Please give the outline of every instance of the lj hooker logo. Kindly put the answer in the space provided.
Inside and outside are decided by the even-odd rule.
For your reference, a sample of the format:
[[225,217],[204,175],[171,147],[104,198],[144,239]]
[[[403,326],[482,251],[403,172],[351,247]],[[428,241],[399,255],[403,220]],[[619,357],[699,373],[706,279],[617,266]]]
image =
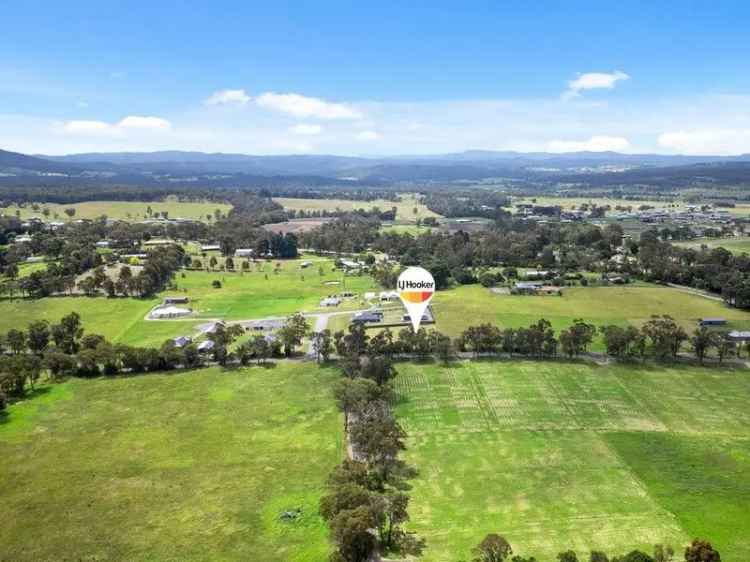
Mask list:
[[431,274],[427,271],[418,267],[410,267],[400,274],[397,283],[397,289],[402,302],[408,313],[408,318],[411,322],[415,332],[418,330],[429,303],[434,294],[435,288],[435,283]]
[[[421,269],[429,278],[429,280],[421,279],[423,280],[404,279],[400,277],[397,285],[401,298],[411,303],[419,303],[424,302],[430,299],[434,292],[434,282],[430,274],[426,271]],[[420,269],[418,268],[409,268],[412,269]]]

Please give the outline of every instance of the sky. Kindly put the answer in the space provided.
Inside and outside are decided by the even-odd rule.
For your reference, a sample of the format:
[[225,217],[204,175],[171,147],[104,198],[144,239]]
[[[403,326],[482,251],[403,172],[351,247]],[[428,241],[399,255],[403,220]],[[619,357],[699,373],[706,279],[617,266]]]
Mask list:
[[191,150],[253,154],[335,154],[358,155],[433,154],[475,149],[562,152],[583,150],[678,154],[750,154],[750,2],[518,1],[282,2],[70,1],[0,1],[0,149],[39,154],[122,151]]

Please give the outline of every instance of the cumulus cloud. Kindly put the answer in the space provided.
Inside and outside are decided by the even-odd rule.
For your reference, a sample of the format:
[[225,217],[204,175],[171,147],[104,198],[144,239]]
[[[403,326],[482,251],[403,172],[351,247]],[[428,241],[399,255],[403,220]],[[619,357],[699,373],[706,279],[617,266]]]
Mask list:
[[594,89],[613,89],[618,81],[628,80],[631,77],[622,71],[617,70],[611,73],[602,73],[596,72],[579,74],[577,78],[568,82],[568,89],[562,95],[563,99],[568,99],[580,96],[582,91]]
[[156,130],[163,130],[171,128],[171,123],[167,120],[162,118],[150,116],[143,117],[141,116],[127,116],[117,123],[115,127],[122,128],[149,129]]
[[120,134],[128,130],[162,131],[171,129],[171,123],[167,120],[162,118],[150,116],[128,116],[115,123],[108,123],[103,121],[91,120],[73,120],[63,123],[62,128],[64,132],[72,134]]
[[356,135],[357,140],[364,141],[372,141],[380,139],[380,135],[376,132],[371,130],[366,130],[361,132]]
[[710,155],[714,154],[727,155],[750,153],[750,129],[707,129],[689,131],[683,130],[659,134],[658,141],[659,146],[680,153],[696,155]]
[[546,148],[551,152],[572,152],[589,151],[593,152],[614,151],[624,151],[630,149],[630,142],[625,137],[599,136],[593,136],[587,140],[581,141],[575,141],[555,140],[550,142]]
[[255,98],[255,103],[260,107],[301,118],[311,118],[328,120],[345,119],[360,119],[364,116],[360,111],[346,104],[330,102],[325,100],[293,93],[282,93],[266,92]]
[[226,89],[217,91],[207,98],[203,103],[208,106],[223,105],[245,105],[252,99],[247,94],[244,89]]
[[111,125],[103,121],[87,120],[73,120],[64,123],[63,128],[65,132],[76,134],[97,134],[109,132]]
[[315,124],[299,124],[290,128],[289,131],[294,134],[299,135],[308,136],[317,135],[322,132],[322,126]]

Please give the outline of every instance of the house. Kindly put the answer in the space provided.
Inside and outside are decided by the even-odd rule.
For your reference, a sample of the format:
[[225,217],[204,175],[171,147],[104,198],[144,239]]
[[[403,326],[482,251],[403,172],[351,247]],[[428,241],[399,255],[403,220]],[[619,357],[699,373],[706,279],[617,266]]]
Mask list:
[[202,244],[201,247],[201,251],[203,252],[216,251],[220,251],[222,247],[218,244]]
[[382,302],[389,302],[398,301],[400,298],[398,292],[394,291],[384,291],[379,293],[379,300]]
[[110,242],[106,240],[101,240],[96,242],[96,247],[99,248],[109,248],[110,246]]
[[182,348],[192,343],[192,338],[188,336],[179,336],[181,337],[177,337],[172,340],[176,348]]
[[542,285],[541,283],[537,282],[516,282],[514,286],[511,290],[511,294],[537,294]]
[[301,268],[304,269],[310,267],[312,264],[312,262],[308,261],[303,261],[300,265]]
[[526,279],[544,279],[550,276],[551,272],[544,270],[538,270],[536,271],[529,271],[525,272],[524,277]]
[[246,248],[242,248],[240,249],[236,249],[234,253],[234,257],[239,258],[248,258],[253,256],[255,252],[253,249]]
[[215,345],[214,341],[210,340],[205,340],[201,342],[200,342],[197,347],[198,352],[203,353],[210,352],[208,351],[214,350],[213,349]]
[[726,325],[727,322],[726,319],[718,317],[712,317],[708,318],[704,318],[700,319],[699,324],[701,326],[721,326]]
[[285,319],[275,319],[271,318],[273,319],[268,319],[252,321],[245,325],[247,330],[262,331],[268,331],[280,329],[285,323]]
[[32,237],[28,235],[20,235],[15,237],[14,242],[17,243],[29,243],[32,241]]
[[741,331],[733,330],[727,334],[727,338],[732,341],[737,342],[746,342],[750,341],[750,331]]
[[322,299],[319,304],[322,307],[338,307],[342,300],[336,297],[328,297],[323,299]]
[[186,304],[190,301],[187,296],[168,296],[163,299],[163,304],[167,305],[174,304]]
[[351,321],[354,323],[364,324],[367,323],[378,323],[382,321],[383,316],[382,312],[376,311],[366,311],[355,314]]
[[216,332],[219,326],[225,326],[225,323],[222,321],[216,321],[218,322],[214,322],[207,325],[201,329],[201,333],[206,334],[212,334]]
[[183,317],[191,314],[192,310],[188,308],[178,307],[170,305],[166,306],[162,305],[152,310],[149,316],[154,319],[165,319]]
[[352,260],[344,259],[340,259],[339,261],[342,267],[347,270],[351,270],[360,268],[360,264],[357,262]]

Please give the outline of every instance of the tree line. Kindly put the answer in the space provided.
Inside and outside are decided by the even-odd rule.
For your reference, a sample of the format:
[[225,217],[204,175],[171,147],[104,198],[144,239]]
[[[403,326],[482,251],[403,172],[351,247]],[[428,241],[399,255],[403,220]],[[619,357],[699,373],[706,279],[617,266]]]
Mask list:
[[[666,545],[658,544],[653,547],[652,555],[639,550],[633,550],[624,555],[608,556],[605,552],[593,550],[586,559],[580,559],[574,550],[569,550],[558,553],[556,557],[557,562],[679,562],[674,549]],[[504,537],[495,533],[489,533],[473,550],[473,557],[470,562],[537,562],[536,557],[515,555],[512,546]],[[683,558],[684,562],[721,562],[721,558],[719,553],[710,542],[695,538],[685,549]]]
[[[53,325],[45,320],[32,321],[25,330],[13,328],[0,336],[0,411],[6,407],[10,400],[20,399],[33,389],[43,373],[47,372],[51,381],[56,382],[69,377],[81,377],[112,376],[174,370],[178,368],[199,368],[211,363],[226,366],[232,364],[250,365],[253,361],[262,364],[272,357],[292,356],[301,345],[303,337],[310,331],[307,321],[299,314],[290,316],[275,336],[256,334],[238,346],[232,346],[244,330],[240,325],[217,323],[205,338],[213,343],[209,351],[202,353],[194,341],[179,347],[173,339],[166,340],[160,347],[142,347],[110,342],[103,335],[86,333],[79,313],[72,312]],[[331,354],[325,347],[321,350],[326,358]]]
[[421,554],[425,542],[402,527],[409,519],[409,481],[417,472],[398,456],[406,449],[406,433],[391,411],[395,394],[392,387],[392,381],[396,374],[391,357],[374,338],[370,338],[362,325],[351,325],[346,332],[337,332],[331,340],[327,334],[328,348],[336,347],[343,376],[334,389],[334,397],[339,408],[344,414],[344,427],[350,455],[329,475],[326,492],[320,501],[320,514],[328,524],[334,549],[330,559],[335,562],[366,562],[376,553],[404,556]]
[[461,353],[470,353],[475,356],[505,354],[509,357],[522,357],[545,359],[562,356],[574,359],[588,352],[596,337],[600,337],[606,355],[615,359],[629,360],[650,358],[663,361],[676,359],[681,352],[689,350],[701,364],[711,354],[721,362],[732,355],[740,356],[745,348],[750,355],[750,347],[730,340],[726,331],[699,326],[690,334],[669,315],[654,315],[640,327],[633,326],[607,325],[598,326],[576,318],[572,324],[556,332],[549,321],[543,318],[526,327],[503,328],[487,323],[468,327],[455,339],[438,331],[421,328],[416,332],[407,326],[395,333],[387,327],[370,338],[362,325],[351,324],[347,332],[341,331],[332,334],[328,331],[312,334],[312,348],[319,359],[328,360],[335,350],[345,371],[353,348],[359,354],[369,353],[392,360],[402,357],[415,357],[419,359],[434,357],[447,364]]

